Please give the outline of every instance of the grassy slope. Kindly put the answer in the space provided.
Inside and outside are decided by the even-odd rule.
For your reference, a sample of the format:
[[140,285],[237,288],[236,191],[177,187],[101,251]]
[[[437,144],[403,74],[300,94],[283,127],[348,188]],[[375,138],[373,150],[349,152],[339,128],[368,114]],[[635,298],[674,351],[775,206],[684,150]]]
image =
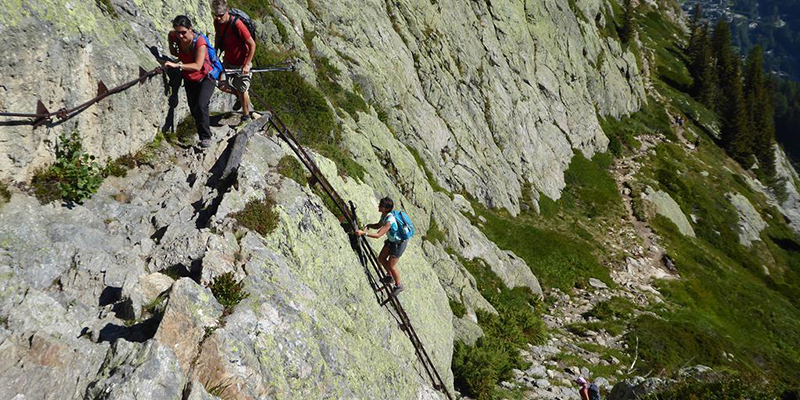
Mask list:
[[[650,372],[668,374],[683,366],[699,363],[748,375],[756,375],[771,381],[795,386],[800,384],[800,291],[797,284],[800,273],[800,248],[797,237],[788,227],[776,210],[767,205],[763,196],[751,190],[737,174],[740,170],[715,143],[710,135],[716,122],[715,115],[685,94],[691,82],[685,67],[685,54],[675,42],[674,29],[656,13],[639,15],[641,33],[647,46],[657,49],[655,86],[668,101],[672,111],[687,116],[689,135],[699,135],[700,145],[697,151],[689,154],[678,144],[662,144],[650,157],[640,175],[639,180],[668,192],[679,204],[686,215],[694,214],[698,221],[693,224],[698,237],[694,239],[683,237],[672,223],[661,217],[654,218],[650,225],[663,239],[669,255],[674,258],[681,275],[680,281],[660,282],[660,288],[669,305],[655,310],[658,317],[644,316],[632,322],[628,340],[632,346],[639,337],[640,373]],[[731,191],[740,193],[749,199],[769,226],[761,235],[762,240],[748,249],[738,243],[736,211],[723,195]],[[764,267],[772,271],[767,276]],[[726,358],[723,352],[734,355]]]

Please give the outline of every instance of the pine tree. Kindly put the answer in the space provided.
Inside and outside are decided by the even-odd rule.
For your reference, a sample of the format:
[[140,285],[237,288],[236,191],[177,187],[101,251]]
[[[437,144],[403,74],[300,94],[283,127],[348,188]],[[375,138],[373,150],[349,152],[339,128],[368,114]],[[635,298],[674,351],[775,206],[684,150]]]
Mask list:
[[765,79],[763,72],[763,54],[760,46],[755,46],[748,56],[744,84],[744,91],[747,108],[747,121],[753,145],[753,152],[756,156],[763,171],[769,176],[774,175],[774,129],[771,82]]
[[716,81],[718,85],[717,89],[714,94],[715,99],[714,104],[714,109],[719,114],[723,113],[725,106],[728,101],[726,90],[730,92],[730,86],[734,78],[734,68],[738,61],[735,57],[731,42],[730,26],[723,20],[719,20],[713,30],[711,41],[716,69]]
[[703,16],[704,11],[701,4],[697,4],[695,7],[694,12],[690,21],[689,28],[690,35],[689,42],[689,54],[692,55],[693,53],[692,49],[696,46],[697,42],[698,35],[700,34],[700,29],[702,28],[701,23]]
[[727,153],[746,168],[750,167],[750,157],[753,153],[752,138],[748,130],[747,117],[747,110],[742,85],[740,62],[731,43],[730,26],[721,19],[714,28],[711,41],[716,62],[716,77],[718,84],[718,89],[716,93],[715,109],[720,117],[721,125],[721,142]]
[[634,12],[632,4],[632,0],[625,0],[624,4],[623,17],[623,23],[619,33],[620,39],[622,43],[627,43],[633,39],[635,27],[634,22]]
[[741,78],[740,64],[737,61],[734,65],[732,79],[726,86],[724,92],[727,99],[727,104],[722,113],[721,120],[721,127],[723,139],[723,143],[727,143],[726,150],[730,156],[746,168],[750,168],[753,151],[753,138],[748,130],[747,117],[747,109],[744,97]]
[[715,87],[715,77],[714,62],[709,29],[707,24],[704,24],[698,31],[695,41],[693,54],[691,54],[691,61],[690,68],[693,80],[692,93],[697,100],[709,107],[713,107]]

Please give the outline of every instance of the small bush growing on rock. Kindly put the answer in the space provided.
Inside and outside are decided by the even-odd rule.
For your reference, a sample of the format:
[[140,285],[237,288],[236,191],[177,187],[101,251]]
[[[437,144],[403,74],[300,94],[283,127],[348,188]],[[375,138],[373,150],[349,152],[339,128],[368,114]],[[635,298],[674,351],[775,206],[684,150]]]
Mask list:
[[104,178],[102,171],[97,163],[94,156],[84,152],[81,139],[77,131],[74,131],[70,134],[62,133],[59,137],[59,143],[56,153],[56,162],[51,167],[37,172],[33,179],[34,194],[43,204],[60,198],[67,201],[79,203],[84,199],[89,197],[97,191]]
[[452,312],[457,318],[463,318],[466,313],[466,308],[463,304],[453,300],[449,300],[449,304]]
[[273,231],[277,226],[278,216],[274,209],[275,203],[273,199],[267,194],[263,200],[255,200],[247,203],[244,209],[231,216],[242,226],[252,230],[264,236]]
[[95,0],[96,5],[102,10],[114,18],[118,18],[120,16],[119,15],[114,8],[110,0]]
[[584,316],[589,316],[594,317],[600,320],[607,320],[626,319],[632,316],[634,305],[630,300],[622,297],[612,297],[611,299],[600,302],[595,305],[593,309],[585,313]]
[[175,128],[173,132],[167,132],[165,137],[169,143],[185,146],[191,145],[196,134],[196,127],[194,119],[191,115],[187,115]]
[[300,163],[296,158],[288,155],[286,155],[280,159],[276,170],[282,175],[296,182],[302,186],[308,186],[308,178],[305,172],[306,170],[305,166]]
[[242,281],[236,282],[233,272],[229,272],[216,277],[215,277],[209,285],[210,290],[219,303],[224,307],[224,312],[226,315],[231,313],[235,307],[237,305],[243,300],[249,297],[249,293],[244,291],[244,284]]
[[11,197],[11,194],[6,183],[1,181],[0,182],[0,205],[9,201]]

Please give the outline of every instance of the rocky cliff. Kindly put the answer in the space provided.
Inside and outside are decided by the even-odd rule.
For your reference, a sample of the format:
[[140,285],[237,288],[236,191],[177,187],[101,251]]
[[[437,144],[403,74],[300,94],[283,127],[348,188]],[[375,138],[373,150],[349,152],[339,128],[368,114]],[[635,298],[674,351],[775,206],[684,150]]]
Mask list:
[[[38,128],[0,120],[0,181],[12,183],[12,195],[6,204],[0,195],[0,334],[0,394],[5,398],[89,399],[444,398],[428,380],[412,346],[387,308],[379,307],[346,234],[319,190],[294,176],[303,174],[287,146],[273,134],[257,134],[249,140],[234,183],[218,179],[234,137],[246,129],[223,115],[215,119],[213,148],[205,153],[160,142],[159,130],[170,130],[185,113],[183,91],[161,75],[62,122],[55,120]],[[595,0],[494,1],[276,1],[267,4],[257,23],[261,48],[298,57],[299,74],[309,83],[321,88],[320,59],[329,72],[325,77],[367,105],[349,112],[327,98],[342,138],[339,150],[365,170],[363,177],[352,176],[318,152],[313,157],[339,194],[355,203],[362,222],[377,220],[377,198],[389,195],[412,216],[419,232],[399,264],[408,288],[401,296],[411,321],[452,393],[454,340],[476,343],[491,316],[500,314],[493,290],[518,288],[538,299],[545,294],[527,259],[488,238],[484,208],[530,218],[569,190],[567,172],[578,160],[605,153],[610,142],[600,124],[656,105],[645,70],[657,68],[656,55],[641,57],[611,34],[621,11],[617,3]],[[189,14],[203,31],[212,26],[207,2],[116,0],[90,2],[1,0],[0,31],[11,49],[0,55],[0,110],[31,112],[40,98],[51,111],[94,97],[99,80],[110,86],[135,78],[139,67],[154,68],[175,14]],[[665,215],[691,237],[707,234],[673,190],[644,175],[659,160],[647,159],[672,141],[656,134],[636,154],[618,159],[613,167],[622,172],[612,190],[625,213],[606,218],[564,217],[578,247],[598,231],[608,238],[596,240],[619,251],[602,259],[611,268],[570,296],[555,290],[545,323],[555,332],[548,342],[521,353],[537,366],[514,373],[520,385],[536,386],[540,397],[575,397],[569,386],[572,375],[591,373],[563,354],[578,354],[607,369],[611,381],[630,373],[616,357],[630,349],[622,332],[562,331],[563,326],[581,323],[598,304],[625,297],[636,306],[630,317],[653,314],[644,308],[663,301],[650,277],[674,279],[679,275],[664,265],[667,251],[647,224]],[[145,150],[150,156],[122,177],[111,177],[83,204],[40,203],[24,189],[36,171],[51,165],[59,133],[79,131],[86,151],[105,161]],[[780,162],[785,197],[736,169],[766,200],[731,192],[727,200],[737,206],[742,244],[759,241],[768,203],[778,205],[796,228],[797,176],[787,163]],[[242,226],[236,216],[258,200],[272,204],[274,229],[263,235]],[[214,296],[208,285],[228,273],[241,282],[248,297],[231,309]],[[673,4],[644,3],[649,11],[677,18]],[[575,344],[585,336],[614,354]],[[643,200],[659,210],[637,220]],[[217,94],[213,108],[223,112],[230,99]],[[496,276],[496,287],[488,291],[479,281]],[[595,264],[566,255],[582,269]],[[489,270],[476,278],[474,264]]]

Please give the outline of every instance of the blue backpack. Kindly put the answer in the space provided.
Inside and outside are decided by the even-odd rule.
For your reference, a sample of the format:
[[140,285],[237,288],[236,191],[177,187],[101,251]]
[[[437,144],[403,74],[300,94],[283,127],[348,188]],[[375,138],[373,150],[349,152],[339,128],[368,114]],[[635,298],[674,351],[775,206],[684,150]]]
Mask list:
[[592,383],[589,387],[589,396],[590,400],[601,400],[600,392],[598,387],[596,384]]
[[208,73],[209,77],[214,80],[219,80],[221,74],[223,70],[223,66],[217,55],[216,51],[210,42],[207,36],[200,32],[194,31],[195,34],[192,45],[193,49],[196,46],[197,38],[202,37],[206,41],[207,47],[207,56],[213,69]]
[[398,226],[397,237],[402,240],[407,240],[413,236],[415,232],[415,229],[409,217],[405,212],[401,211],[392,211],[393,216],[394,216]]

